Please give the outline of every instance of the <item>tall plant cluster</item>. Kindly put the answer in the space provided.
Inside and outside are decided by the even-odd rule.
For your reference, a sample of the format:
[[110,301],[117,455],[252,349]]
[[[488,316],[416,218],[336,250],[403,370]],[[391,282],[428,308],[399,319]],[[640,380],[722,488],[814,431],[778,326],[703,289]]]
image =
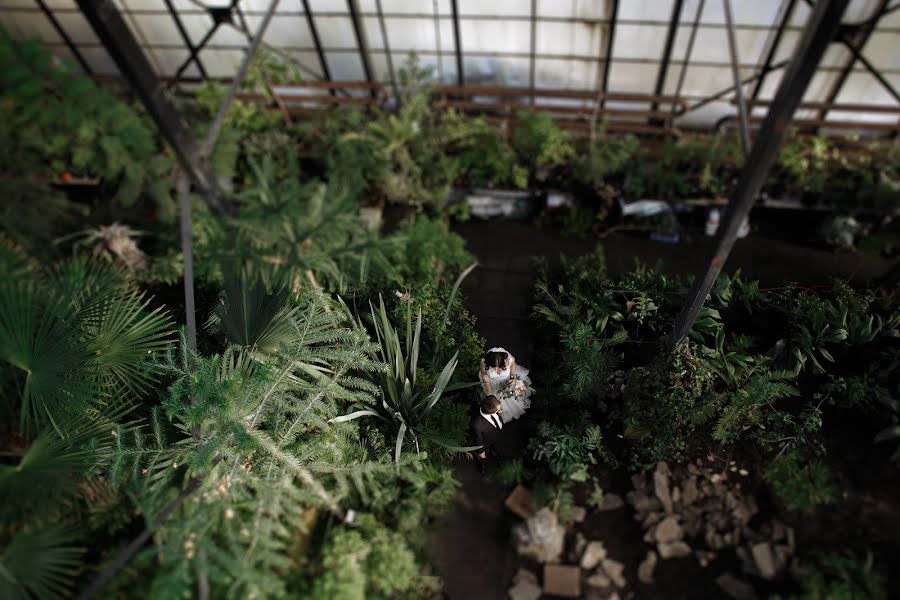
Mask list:
[[[2,75],[4,126],[22,142],[23,154],[4,158],[4,175],[30,177],[28,189],[47,218],[22,217],[43,228],[39,252],[29,252],[27,230],[6,219],[10,234],[0,234],[0,386],[4,391],[0,491],[4,519],[0,534],[0,596],[54,598],[85,592],[100,597],[207,597],[420,598],[440,594],[440,584],[422,558],[423,526],[446,506],[457,489],[447,458],[467,447],[466,368],[474,374],[483,344],[457,293],[462,279],[474,260],[437,211],[429,208],[385,234],[360,218],[360,192],[335,170],[314,171],[303,132],[255,104],[235,103],[210,161],[222,187],[224,214],[214,216],[198,198],[192,198],[192,245],[200,331],[195,349],[179,326],[182,249],[172,225],[147,203],[157,191],[172,192],[174,164],[140,113],[59,63],[35,44],[15,45],[4,35],[0,56],[12,67]],[[379,192],[428,206],[448,189],[445,181],[423,196],[435,171],[418,162],[429,149],[394,145],[387,157],[395,181],[379,183]],[[128,249],[146,251],[142,270],[125,263],[108,240],[86,254],[87,243],[104,239],[105,229],[74,232],[72,222],[51,219],[54,205],[67,213],[131,221],[109,227],[124,232]],[[395,135],[413,140],[424,109],[411,94],[406,112],[370,131],[385,147]],[[77,209],[81,198],[50,187],[91,176],[97,201],[91,211]],[[200,135],[221,91],[208,86],[189,104]],[[280,66],[264,55],[251,70],[248,86],[263,93]],[[52,110],[66,110],[51,136]],[[170,310],[149,293],[151,289],[174,303]]]
[[[827,441],[822,432],[828,418],[840,419],[841,410],[868,413],[883,424],[873,430],[866,443],[887,443],[895,436],[890,407],[897,394],[898,374],[895,361],[900,313],[893,299],[840,283],[810,290],[794,286],[762,291],[757,282],[722,275],[714,287],[688,339],[672,354],[665,340],[687,290],[683,282],[642,266],[617,278],[606,274],[601,255],[568,262],[561,275],[544,277],[538,284],[539,303],[534,311],[544,324],[555,372],[566,375],[551,385],[559,404],[575,410],[596,411],[599,402],[613,402],[607,408],[627,442],[612,461],[624,461],[636,470],[660,460],[703,455],[711,448],[751,443],[770,463],[764,479],[789,508],[805,508],[835,499],[835,474],[826,466]],[[613,380],[623,377],[621,393],[608,394]]]
[[55,228],[84,213],[81,207],[71,203],[52,186],[56,184],[86,183],[100,188],[94,199],[102,205],[128,209],[142,203],[159,219],[172,223],[175,214],[169,178],[174,162],[160,143],[149,120],[133,107],[117,98],[111,90],[96,84],[65,63],[59,62],[37,41],[15,43],[5,29],[0,28],[0,134],[4,142],[0,155],[0,183],[3,195],[3,226],[9,236],[37,251],[50,240]]

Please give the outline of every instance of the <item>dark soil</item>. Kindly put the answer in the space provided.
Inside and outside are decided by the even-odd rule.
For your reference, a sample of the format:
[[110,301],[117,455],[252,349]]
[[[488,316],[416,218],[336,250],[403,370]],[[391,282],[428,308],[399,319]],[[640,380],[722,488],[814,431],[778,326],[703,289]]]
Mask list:
[[[532,332],[531,311],[535,279],[534,258],[546,258],[551,268],[558,266],[560,255],[577,256],[593,252],[599,241],[567,238],[550,229],[537,229],[524,222],[472,222],[453,225],[481,264],[462,285],[468,306],[477,318],[477,328],[489,347],[500,345],[511,351],[522,365],[532,367],[533,378],[539,382],[541,365]],[[445,583],[450,600],[505,599],[511,578],[521,564],[509,541],[509,528],[518,520],[502,508],[507,489],[480,476],[473,461],[460,458],[455,471],[461,486],[451,511],[430,531],[426,551]],[[839,504],[805,516],[781,515],[797,529],[798,545],[827,546],[851,539],[864,539],[884,555],[899,549],[900,515],[897,509],[900,487],[896,466],[882,458],[873,461],[870,432],[861,425],[852,429],[860,440],[837,439],[836,444],[860,448],[857,453],[838,452],[838,469],[845,479],[846,495]],[[757,232],[738,242],[724,268],[728,273],[740,268],[746,279],[759,279],[763,288],[790,282],[812,285],[827,284],[832,277],[858,283],[881,278],[892,269],[892,260],[859,254],[834,253],[807,243],[803,233],[799,243],[791,243],[784,228],[768,225],[763,214]],[[636,568],[650,547],[642,541],[643,534],[629,506],[615,511],[590,513],[583,527],[586,537],[603,540],[610,556],[626,564],[625,574],[635,598],[658,599],[714,598],[723,596],[713,580],[726,570],[741,574],[734,558],[725,553],[705,570],[691,557],[657,563],[654,587],[637,583]],[[618,235],[602,239],[608,270],[613,275],[631,270],[636,260],[653,266],[660,262],[664,274],[694,275],[703,267],[713,246],[711,238],[687,233],[676,246],[638,236]],[[527,416],[516,424],[514,440],[503,450],[506,455],[522,455],[531,424]],[[609,470],[598,473],[604,490],[624,493],[630,486],[626,474]],[[776,509],[764,501],[764,511]]]

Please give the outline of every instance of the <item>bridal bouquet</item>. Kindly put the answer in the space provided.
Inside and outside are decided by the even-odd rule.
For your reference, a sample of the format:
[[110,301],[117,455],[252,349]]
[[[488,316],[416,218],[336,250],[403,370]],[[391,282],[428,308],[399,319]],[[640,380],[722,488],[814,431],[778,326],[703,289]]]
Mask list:
[[498,395],[499,398],[506,398],[508,399],[526,397],[530,395],[533,389],[522,380],[517,378],[507,382],[507,383],[500,391]]

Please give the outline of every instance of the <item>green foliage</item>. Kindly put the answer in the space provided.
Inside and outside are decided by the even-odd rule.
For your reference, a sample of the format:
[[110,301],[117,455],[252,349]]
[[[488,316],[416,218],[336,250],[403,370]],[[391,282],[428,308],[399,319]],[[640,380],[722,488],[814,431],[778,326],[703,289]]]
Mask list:
[[509,459],[502,461],[496,469],[489,474],[489,478],[506,487],[512,487],[525,481],[526,476],[526,472],[520,458]]
[[489,187],[510,187],[523,189],[528,186],[528,169],[519,163],[515,152],[501,130],[487,121],[485,117],[469,117],[451,108],[441,118],[441,128],[442,138],[446,143],[448,153],[456,159],[460,173],[466,175],[474,184]]
[[512,135],[512,145],[522,161],[529,166],[532,178],[539,182],[547,181],[552,175],[554,171],[567,164],[575,155],[575,150],[568,134],[560,128],[548,114],[522,111],[517,114],[519,122]]
[[227,272],[240,272],[269,284],[284,282],[293,290],[322,285],[329,289],[363,285],[372,277],[381,278],[392,277],[393,269],[386,259],[386,250],[396,242],[379,238],[367,229],[359,217],[353,200],[333,187],[315,181],[304,184],[295,178],[279,178],[273,161],[267,159],[261,164],[251,164],[252,177],[235,197],[236,210],[232,218],[216,218],[200,210],[196,218],[194,249],[199,277],[213,283],[222,283],[223,275],[220,265],[225,264]]
[[530,442],[529,447],[536,459],[544,461],[555,476],[562,480],[581,481],[587,481],[589,465],[596,464],[598,458],[610,463],[615,463],[605,447],[601,430],[598,426],[590,424],[586,414],[582,414],[565,427],[545,421],[538,423],[537,434]]
[[579,153],[573,166],[573,173],[576,180],[580,183],[595,189],[601,189],[617,180],[623,175],[625,170],[638,148],[638,141],[636,137],[630,134],[620,138],[607,135],[605,125],[598,128],[595,136],[590,140],[586,152]]
[[447,286],[425,285],[405,294],[395,295],[395,299],[389,300],[394,321],[401,322],[409,310],[421,312],[422,324],[420,362],[436,373],[455,354],[458,359],[458,368],[454,371],[453,382],[473,381],[480,366],[480,361],[486,341],[475,331],[475,318],[465,307],[462,299],[459,295],[451,299],[452,290]]
[[787,508],[791,510],[807,510],[817,505],[831,503],[836,500],[838,492],[830,470],[823,462],[806,457],[799,449],[789,449],[776,458],[765,471],[764,478]]
[[849,551],[839,553],[819,554],[801,562],[799,573],[799,581],[803,592],[791,596],[791,600],[886,600],[889,596],[887,580],[883,571],[876,563],[871,552],[867,551],[864,557]]
[[[408,305],[406,313],[406,335],[402,338],[388,316],[383,299],[379,299],[379,309],[371,308],[371,319],[379,345],[377,350],[370,351],[371,357],[386,364],[388,368],[372,379],[372,383],[380,388],[380,402],[357,403],[353,412],[337,418],[333,422],[350,421],[361,417],[372,416],[395,438],[393,453],[395,461],[399,462],[408,432],[417,455],[422,453],[420,441],[444,447],[452,451],[464,452],[474,448],[459,446],[428,427],[428,417],[434,407],[447,391],[460,387],[447,385],[457,365],[456,352],[448,361],[433,382],[433,389],[426,394],[427,381],[417,384],[422,322],[420,311],[413,326],[412,307]],[[359,328],[364,329],[360,321]]]
[[27,600],[33,598],[66,598],[71,592],[71,582],[79,569],[79,558],[84,550],[73,545],[76,539],[72,531],[60,526],[51,526],[35,531],[19,531],[0,554],[0,595],[5,598]]
[[4,273],[0,279],[0,358],[19,372],[16,397],[6,400],[21,403],[7,409],[18,416],[23,433],[33,433],[51,426],[62,436],[62,423],[97,409],[127,408],[135,397],[148,389],[154,379],[146,362],[167,345],[171,323],[161,308],[152,307],[150,299],[135,289],[122,272],[108,265],[73,257],[44,273]]
[[409,289],[418,291],[421,287],[450,281],[466,267],[474,262],[474,258],[465,248],[465,239],[451,231],[443,221],[419,216],[415,221],[398,229],[390,238],[398,242],[388,248],[390,262],[397,266],[396,271],[397,283]]
[[315,579],[310,597],[323,600],[335,598],[364,600],[369,598],[382,599],[393,598],[407,590],[413,585],[417,572],[415,556],[402,535],[381,525],[370,515],[359,515],[357,528],[338,528],[333,531],[322,551],[321,575]]
[[116,98],[108,88],[100,87],[69,64],[57,61],[38,41],[16,43],[5,29],[0,29],[0,136],[4,141],[0,156],[0,170],[6,183],[3,187],[6,208],[23,206],[37,197],[48,197],[47,206],[42,207],[42,216],[33,220],[17,220],[17,225],[39,225],[48,217],[56,219],[70,212],[61,197],[49,191],[48,183],[80,178],[99,179],[115,205],[128,208],[144,198],[159,210],[158,216],[171,219],[174,215],[168,178],[173,165],[172,159],[165,154],[151,127],[140,114]]
[[297,311],[290,315],[298,335],[274,354],[248,353],[235,346],[210,357],[194,356],[182,345],[181,355],[169,354],[159,367],[171,381],[162,411],[153,411],[147,432],[119,428],[109,462],[110,479],[133,493],[147,519],[153,521],[173,494],[185,486],[199,485],[195,501],[187,502],[158,530],[156,551],[160,566],[151,584],[151,594],[161,597],[182,595],[194,585],[197,569],[207,572],[214,595],[287,596],[283,571],[290,563],[294,536],[310,534],[309,509],[313,506],[342,516],[341,502],[352,496],[356,481],[363,482],[366,473],[390,472],[392,467],[360,455],[354,426],[331,423],[344,406],[370,400],[377,391],[363,376],[384,367],[368,358],[371,344],[340,307],[320,294],[308,294],[297,300]]

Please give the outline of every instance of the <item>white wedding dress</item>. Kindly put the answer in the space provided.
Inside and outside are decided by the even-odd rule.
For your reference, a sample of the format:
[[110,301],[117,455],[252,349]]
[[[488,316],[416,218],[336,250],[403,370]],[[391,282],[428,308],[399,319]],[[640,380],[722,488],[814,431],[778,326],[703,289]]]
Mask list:
[[514,359],[513,355],[501,347],[492,348],[487,352],[505,352],[508,356],[504,369],[498,372],[490,368],[485,368],[495,395],[500,401],[502,409],[500,414],[503,424],[522,416],[531,405],[530,397],[533,393],[528,369],[517,363],[515,378],[511,380],[510,365]]

